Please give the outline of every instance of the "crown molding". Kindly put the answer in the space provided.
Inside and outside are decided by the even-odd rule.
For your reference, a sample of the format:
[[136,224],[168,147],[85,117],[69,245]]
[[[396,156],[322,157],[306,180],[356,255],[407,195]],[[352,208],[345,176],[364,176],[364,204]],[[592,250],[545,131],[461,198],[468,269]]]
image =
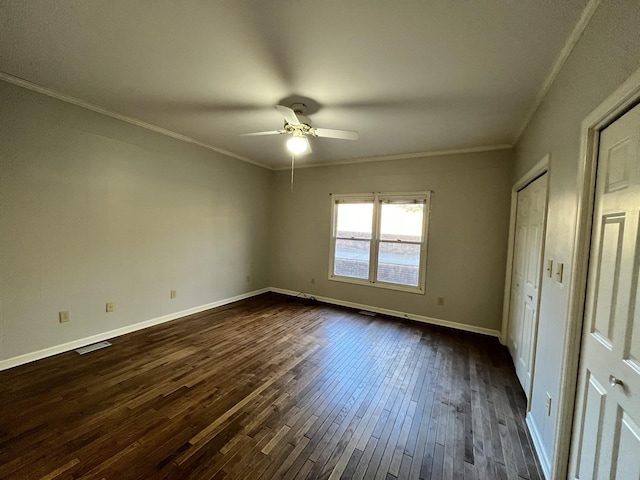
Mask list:
[[578,21],[559,54],[537,95],[534,103],[532,107],[529,111],[521,127],[516,134],[513,144],[517,144],[545,98],[549,90],[581,36],[599,5],[601,0],[590,0],[585,7]]
[[99,106],[59,92],[54,90],[4,72],[0,72],[0,80],[70,104],[81,107],[106,116],[164,135],[181,141],[194,144],[225,156],[251,164],[269,170],[273,170],[271,167],[226,150],[215,147],[179,133],[121,114],[111,111]]
[[[458,149],[440,150],[412,153],[380,156],[341,160],[327,163],[302,165],[296,164],[295,169],[326,167],[329,166],[336,166],[361,163],[365,163],[420,158],[442,156],[471,153],[476,153],[490,151],[504,150],[513,148],[512,144],[498,144],[496,145],[491,145],[471,147]],[[291,166],[283,166],[281,167],[275,167],[272,169],[278,171],[285,170],[289,170]]]

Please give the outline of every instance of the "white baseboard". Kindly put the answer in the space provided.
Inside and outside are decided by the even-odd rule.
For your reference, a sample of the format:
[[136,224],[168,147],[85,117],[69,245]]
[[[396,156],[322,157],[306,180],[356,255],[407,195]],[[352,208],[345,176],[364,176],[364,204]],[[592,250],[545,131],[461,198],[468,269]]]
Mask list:
[[[492,336],[496,337],[500,339],[501,335],[501,331],[456,322],[429,317],[415,314],[411,314],[394,310],[356,303],[332,298],[309,294],[306,294],[306,298],[312,296],[318,300],[326,303],[379,313],[387,315],[426,323],[476,333]],[[292,291],[274,287],[268,289],[273,292],[293,296],[299,296],[299,292]]]
[[538,456],[545,479],[550,479],[550,463],[545,451],[543,447],[542,440],[535,424],[531,418],[530,414],[526,414],[526,424],[528,428],[531,435],[534,447]]
[[183,317],[228,304],[268,292],[270,288],[264,288],[259,290],[254,291],[206,304],[137,323],[113,330],[101,333],[44,349],[34,352],[25,354],[0,361],[0,371],[79,348],[101,341],[109,339],[130,333]]
[[[133,332],[207,310],[265,293],[269,291],[292,296],[298,296],[299,292],[273,287],[269,287],[199,306],[133,324],[117,329],[104,332],[40,350],[0,361],[0,371],[45,358]],[[500,331],[420,315],[404,313],[399,311],[350,302],[323,296],[313,296],[318,300],[325,303],[348,307],[360,310],[365,310],[401,318],[492,336],[500,338]]]

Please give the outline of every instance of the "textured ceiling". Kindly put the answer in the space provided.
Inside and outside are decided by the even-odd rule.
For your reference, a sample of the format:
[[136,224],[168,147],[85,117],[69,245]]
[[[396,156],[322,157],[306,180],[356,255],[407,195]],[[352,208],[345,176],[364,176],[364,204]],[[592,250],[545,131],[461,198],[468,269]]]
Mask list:
[[214,0],[210,1],[126,0],[96,1],[0,0],[0,71],[104,109],[184,135],[212,147],[273,168],[285,166],[290,160],[284,148],[284,136],[242,137],[241,133],[282,128],[282,118],[272,105],[295,96],[307,97],[315,127],[358,130],[361,138],[354,142],[329,139],[312,139],[313,152],[299,159],[298,164],[322,164],[354,159],[513,144],[525,123],[585,7],[587,0],[451,0],[445,1],[391,0]]

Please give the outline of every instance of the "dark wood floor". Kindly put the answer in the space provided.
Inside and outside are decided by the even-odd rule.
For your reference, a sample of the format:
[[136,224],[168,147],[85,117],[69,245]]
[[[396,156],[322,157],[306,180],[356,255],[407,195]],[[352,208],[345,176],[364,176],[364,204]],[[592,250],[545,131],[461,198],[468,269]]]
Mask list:
[[211,478],[264,479],[441,479],[540,479],[539,468],[524,422],[525,399],[515,377],[507,351],[493,338],[378,316],[369,317],[350,310],[321,305],[304,305],[272,293],[114,339],[111,347],[82,356],[70,352],[0,373],[0,479],[207,479]]

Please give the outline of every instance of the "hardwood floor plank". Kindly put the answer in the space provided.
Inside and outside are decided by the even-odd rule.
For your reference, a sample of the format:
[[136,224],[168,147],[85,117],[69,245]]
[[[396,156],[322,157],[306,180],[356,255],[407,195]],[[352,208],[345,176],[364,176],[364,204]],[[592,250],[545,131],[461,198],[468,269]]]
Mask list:
[[368,441],[364,449],[359,462],[355,470],[352,478],[355,480],[363,480],[365,476],[369,463],[372,457],[376,446],[378,442],[377,438],[372,436],[368,436]]
[[68,462],[64,465],[56,469],[48,474],[43,476],[40,480],[53,480],[57,478],[71,468],[81,462],[78,458],[73,458]]
[[[400,462],[396,460],[396,465],[391,466],[396,452],[404,451],[404,442],[402,445],[402,450],[398,448],[405,418],[410,407],[412,393],[417,383],[419,373],[426,357],[427,349],[420,349],[420,354],[413,366],[412,370],[408,372],[410,376],[407,381],[401,388],[398,399],[401,403],[398,407],[394,408],[395,412],[393,416],[392,430],[387,434],[383,432],[382,437],[388,438],[376,475],[375,479],[384,479],[390,476],[396,477],[398,473]],[[415,410],[410,413],[412,415]]]
[[363,451],[356,449],[350,457],[346,466],[342,472],[340,478],[344,480],[348,480],[352,479],[356,468],[360,461]]
[[[309,441],[309,439],[303,435],[297,442],[285,460],[281,464],[276,463],[277,469],[271,477],[263,477],[266,479],[279,479],[283,478],[285,474],[289,471],[295,462],[300,456],[302,452],[306,447]],[[291,473],[298,473],[297,469],[296,471]],[[312,463],[312,467],[316,465]],[[306,460],[305,463],[310,461]]]
[[526,403],[506,350],[493,338],[382,316],[363,316],[352,310],[319,304],[305,306],[281,295],[267,294],[112,339],[112,347],[82,356],[69,352],[0,373],[0,479],[13,480],[30,478],[143,480],[168,479],[348,479],[401,480],[541,478],[539,464],[524,422]]
[[[330,469],[330,475],[335,478],[346,464],[348,459],[349,452],[356,447],[360,437],[360,433],[371,423],[370,415],[367,414],[369,410],[361,412],[361,408],[365,405],[370,406],[373,395],[384,384],[384,380],[387,376],[388,367],[381,371],[375,368],[375,363],[368,368],[366,368],[362,371],[368,376],[369,372],[377,371],[377,382],[366,382],[363,386],[361,383],[362,391],[358,397],[362,401],[360,410],[350,409],[347,416],[350,420],[349,425],[353,428],[346,430],[346,428],[338,429],[338,434],[346,431],[347,435],[340,438],[338,444],[345,445],[345,448],[333,455],[328,456],[332,464],[329,465],[316,465],[317,470],[321,469],[326,472]],[[349,426],[345,423],[345,427]]]
[[398,476],[407,441],[417,406],[417,402],[411,400],[405,415],[402,420],[402,426],[394,450],[389,468],[389,472],[394,476]]

